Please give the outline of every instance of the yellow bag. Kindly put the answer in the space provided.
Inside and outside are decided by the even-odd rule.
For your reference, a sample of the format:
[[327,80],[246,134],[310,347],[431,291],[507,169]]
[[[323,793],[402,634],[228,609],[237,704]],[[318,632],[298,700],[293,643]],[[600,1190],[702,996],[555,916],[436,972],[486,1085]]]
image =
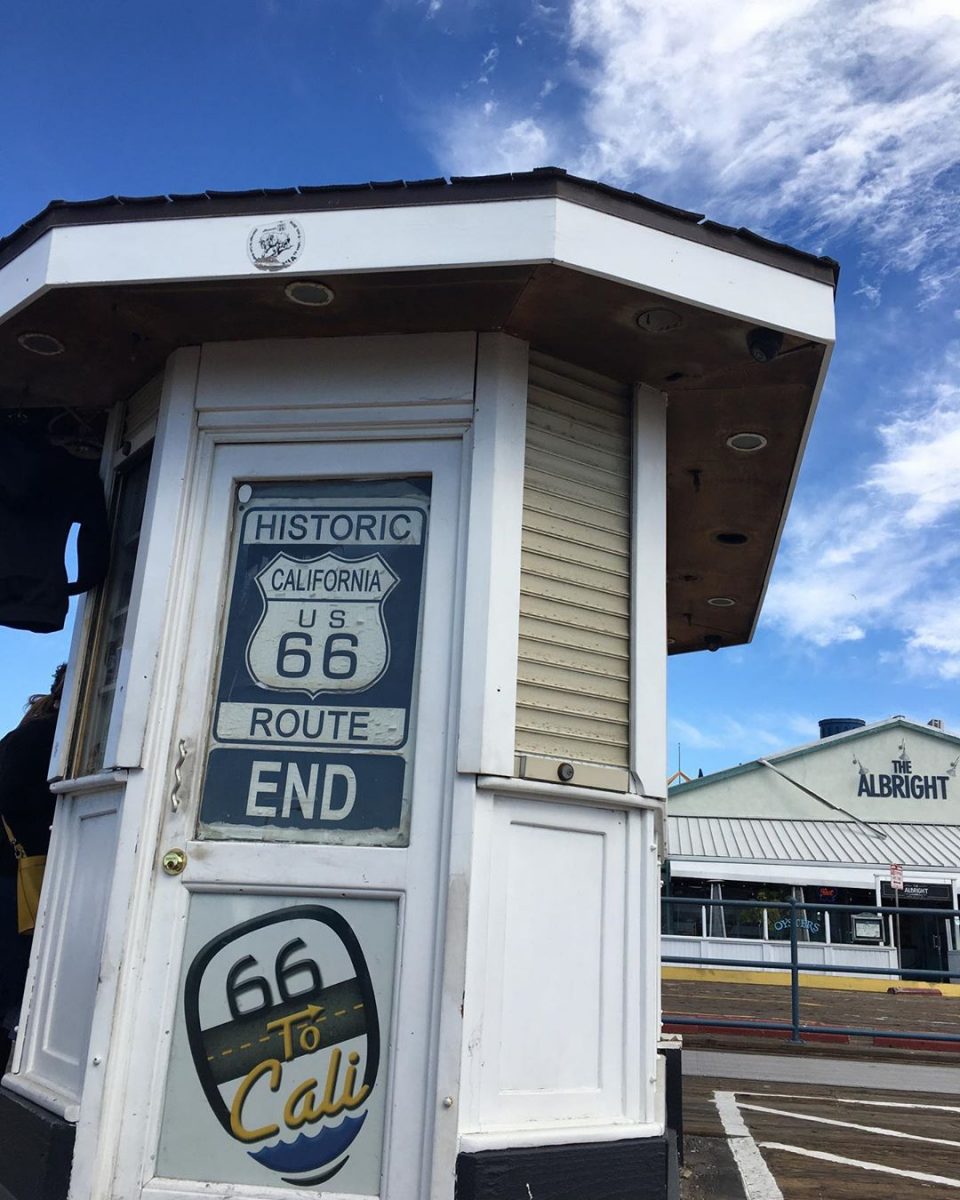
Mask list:
[[27,855],[23,847],[16,839],[8,823],[3,819],[3,825],[17,860],[18,868],[17,881],[18,930],[22,934],[31,934],[35,927],[38,911],[46,860],[46,855]]

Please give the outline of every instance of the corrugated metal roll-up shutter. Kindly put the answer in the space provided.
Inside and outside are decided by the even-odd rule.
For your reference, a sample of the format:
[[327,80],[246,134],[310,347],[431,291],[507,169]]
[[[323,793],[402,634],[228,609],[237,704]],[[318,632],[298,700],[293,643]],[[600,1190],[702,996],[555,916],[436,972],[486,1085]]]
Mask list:
[[631,409],[629,388],[537,354],[531,354],[525,460],[516,753],[624,768],[628,767],[631,459]]

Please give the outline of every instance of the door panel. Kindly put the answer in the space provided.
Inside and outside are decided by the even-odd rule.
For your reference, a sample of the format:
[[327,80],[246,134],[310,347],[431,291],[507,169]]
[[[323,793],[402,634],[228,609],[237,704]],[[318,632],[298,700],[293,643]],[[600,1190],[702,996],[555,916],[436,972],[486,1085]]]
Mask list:
[[192,504],[206,515],[189,551],[196,593],[182,599],[182,684],[168,757],[172,781],[155,802],[164,808],[161,850],[182,849],[187,863],[180,875],[157,871],[150,908],[146,955],[130,1074],[147,1085],[123,1122],[124,1153],[114,1183],[114,1196],[273,1195],[272,1189],[322,1189],[324,1196],[376,1196],[397,1200],[426,1193],[433,1102],[425,1065],[431,1060],[445,815],[451,784],[447,737],[460,501],[460,445],[413,442],[390,446],[218,445]]

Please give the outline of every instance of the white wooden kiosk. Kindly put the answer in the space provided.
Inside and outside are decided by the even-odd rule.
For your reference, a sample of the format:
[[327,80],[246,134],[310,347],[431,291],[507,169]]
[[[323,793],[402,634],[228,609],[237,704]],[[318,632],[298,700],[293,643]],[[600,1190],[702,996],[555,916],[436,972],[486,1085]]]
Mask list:
[[748,641],[754,625],[833,339],[834,263],[548,168],[497,178],[55,204],[0,244],[0,404],[106,417],[103,470],[117,529],[112,576],[79,614],[52,772],[60,798],[20,1040],[0,1093],[0,1186],[17,1199],[173,1200],[308,1195],[457,1200],[665,1197],[669,1173],[659,1021],[658,902],[665,778],[665,654]]

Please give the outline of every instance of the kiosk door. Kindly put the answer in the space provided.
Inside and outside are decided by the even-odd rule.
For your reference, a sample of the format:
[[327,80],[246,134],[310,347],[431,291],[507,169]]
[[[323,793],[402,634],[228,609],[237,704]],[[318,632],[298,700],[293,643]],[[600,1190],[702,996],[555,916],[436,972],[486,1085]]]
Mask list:
[[436,1023],[435,965],[444,868],[443,829],[450,788],[447,747],[460,485],[460,444],[453,442],[387,444],[215,446],[190,504],[199,518],[184,550],[183,593],[174,603],[169,636],[180,641],[153,703],[161,721],[166,693],[172,714],[151,793],[163,820],[144,930],[144,972],[124,1020],[131,1039],[113,1197],[261,1197],[289,1191],[405,1200],[427,1194],[433,1098],[428,1092]]

